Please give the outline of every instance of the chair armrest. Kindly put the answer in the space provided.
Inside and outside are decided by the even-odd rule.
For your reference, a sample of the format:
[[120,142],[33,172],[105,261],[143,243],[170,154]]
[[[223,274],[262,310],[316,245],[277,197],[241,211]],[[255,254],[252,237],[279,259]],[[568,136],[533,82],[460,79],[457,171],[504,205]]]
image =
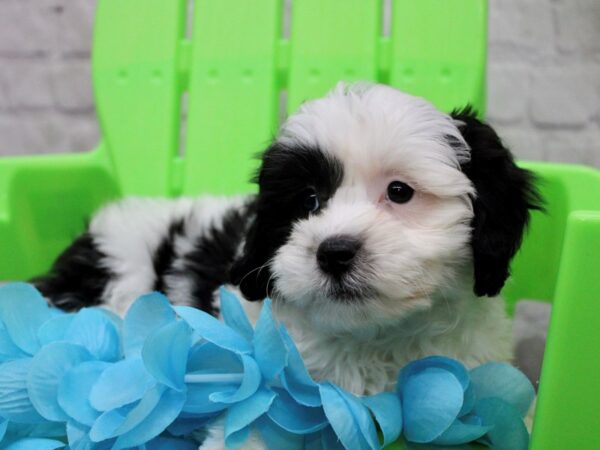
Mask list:
[[534,423],[531,449],[538,450],[600,448],[600,415],[597,410],[600,403],[600,361],[598,354],[600,343],[600,211],[574,211],[568,218],[553,308],[542,371],[537,408]]

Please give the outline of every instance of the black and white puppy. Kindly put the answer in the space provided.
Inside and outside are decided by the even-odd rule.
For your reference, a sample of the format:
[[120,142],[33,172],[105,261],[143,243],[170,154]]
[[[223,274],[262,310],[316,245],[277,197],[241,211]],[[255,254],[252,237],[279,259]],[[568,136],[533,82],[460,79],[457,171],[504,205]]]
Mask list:
[[532,209],[539,209],[540,201],[530,173],[517,167],[495,132],[468,108],[447,115],[422,99],[383,85],[339,85],[324,98],[305,103],[282,127],[275,141],[264,153],[257,178],[259,195],[238,198],[128,199],[106,206],[92,220],[87,231],[58,259],[50,274],[36,282],[43,293],[58,306],[73,310],[87,305],[105,305],[122,315],[137,296],[152,290],[164,291],[173,303],[192,305],[218,315],[214,289],[227,282],[239,287],[252,317],[265,296],[272,296],[276,315],[288,325],[315,379],[328,379],[357,394],[369,394],[392,389],[399,369],[411,360],[433,354],[452,356],[471,366],[491,360],[511,359],[511,331],[502,300],[497,297],[509,274],[509,262],[518,249]]

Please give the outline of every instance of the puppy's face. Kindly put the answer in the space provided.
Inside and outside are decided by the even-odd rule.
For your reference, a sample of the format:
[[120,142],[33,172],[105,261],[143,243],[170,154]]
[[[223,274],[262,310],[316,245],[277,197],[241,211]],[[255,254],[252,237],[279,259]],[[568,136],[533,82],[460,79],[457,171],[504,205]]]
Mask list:
[[[473,162],[472,151],[458,126],[468,126],[464,120],[458,122],[423,100],[384,86],[355,87],[347,88],[340,86],[326,97],[306,104],[286,122],[274,144],[265,152],[258,180],[260,190],[256,206],[256,218],[248,235],[244,255],[233,268],[232,275],[248,299],[260,299],[269,294],[283,306],[295,308],[317,327],[331,331],[354,330],[398,321],[415,311],[430,307],[436,293],[455,285],[476,257],[473,235],[477,206],[476,187],[466,170]],[[499,286],[487,285],[480,294],[495,294],[504,282],[511,254],[502,256],[505,274]]]

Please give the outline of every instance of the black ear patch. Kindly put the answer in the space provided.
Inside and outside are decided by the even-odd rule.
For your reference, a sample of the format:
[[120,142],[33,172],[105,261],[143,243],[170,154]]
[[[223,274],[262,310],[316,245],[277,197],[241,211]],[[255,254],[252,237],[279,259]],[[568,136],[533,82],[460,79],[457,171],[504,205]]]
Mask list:
[[462,170],[472,182],[476,190],[476,196],[473,200],[474,214],[471,240],[474,269],[474,293],[479,296],[493,296],[499,293],[509,275],[510,262],[520,246],[522,238],[530,217],[530,210],[542,210],[542,200],[535,186],[535,179],[532,173],[517,166],[510,151],[504,146],[496,133],[489,125],[477,119],[475,111],[469,106],[461,110],[455,110],[451,114],[454,119],[460,122],[458,126],[465,140],[471,149],[471,160],[462,166]]
[[333,157],[323,153],[320,149],[298,144],[289,146],[276,141],[263,153],[261,166],[254,180],[260,187],[254,206],[254,220],[249,228],[242,254],[232,267],[230,274],[231,283],[239,286],[242,293],[249,300],[261,300],[270,295],[270,290],[273,286],[270,262],[275,253],[287,240],[295,222],[307,217],[310,212],[305,208],[307,191],[316,194],[321,209],[325,207],[327,202],[341,183],[343,176],[342,164]]

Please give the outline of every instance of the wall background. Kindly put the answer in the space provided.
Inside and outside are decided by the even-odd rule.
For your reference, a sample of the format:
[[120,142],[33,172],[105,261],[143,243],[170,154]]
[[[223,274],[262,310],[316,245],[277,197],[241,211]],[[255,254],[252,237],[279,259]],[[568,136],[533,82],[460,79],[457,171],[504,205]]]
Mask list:
[[[488,118],[520,158],[584,163],[600,167],[600,0],[490,0],[488,95]],[[87,150],[96,145],[98,134],[90,82],[89,58],[92,26],[96,0],[0,0],[0,155],[13,155]]]

